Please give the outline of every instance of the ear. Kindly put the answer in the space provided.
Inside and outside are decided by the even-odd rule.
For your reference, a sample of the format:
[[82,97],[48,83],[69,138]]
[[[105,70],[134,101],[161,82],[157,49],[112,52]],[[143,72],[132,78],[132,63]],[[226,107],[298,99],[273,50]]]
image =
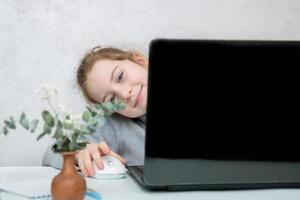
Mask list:
[[146,57],[139,53],[135,52],[131,52],[132,54],[132,59],[137,63],[144,67],[148,68],[148,59]]

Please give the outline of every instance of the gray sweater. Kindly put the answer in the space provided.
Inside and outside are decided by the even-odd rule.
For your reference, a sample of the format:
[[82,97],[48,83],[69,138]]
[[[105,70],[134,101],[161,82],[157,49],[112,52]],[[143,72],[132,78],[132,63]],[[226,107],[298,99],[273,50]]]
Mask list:
[[[144,159],[144,152],[145,130],[145,116],[138,118],[134,119],[130,119],[117,114],[115,114],[108,118],[106,124],[94,134],[86,138],[89,142],[90,141],[98,143],[105,140],[112,150],[122,156],[126,160],[128,165],[143,165]],[[51,149],[52,144],[46,151],[43,158],[43,166],[51,166],[57,168],[62,168],[62,157],[59,153],[54,153]]]

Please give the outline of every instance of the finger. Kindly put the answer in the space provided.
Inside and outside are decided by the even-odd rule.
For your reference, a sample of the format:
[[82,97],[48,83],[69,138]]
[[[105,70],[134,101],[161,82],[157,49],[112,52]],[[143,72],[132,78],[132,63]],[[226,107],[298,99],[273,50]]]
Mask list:
[[76,161],[77,160],[79,155],[80,151],[76,151],[75,156]]
[[109,146],[108,146],[106,142],[100,142],[98,145],[98,147],[102,154],[107,155],[109,154],[111,150]]
[[110,154],[108,154],[118,159],[124,164],[126,163],[126,160],[123,158],[118,154],[113,151],[110,151]]
[[102,158],[98,149],[98,146],[96,145],[91,149],[90,153],[92,157],[92,158],[94,161],[98,169],[103,169],[103,162]]
[[83,164],[83,158],[81,153],[79,153],[78,158],[78,164],[80,169],[84,176],[88,176],[87,170],[85,168]]
[[94,175],[95,171],[93,166],[92,164],[90,152],[87,150],[83,152],[83,164],[88,173],[89,176]]

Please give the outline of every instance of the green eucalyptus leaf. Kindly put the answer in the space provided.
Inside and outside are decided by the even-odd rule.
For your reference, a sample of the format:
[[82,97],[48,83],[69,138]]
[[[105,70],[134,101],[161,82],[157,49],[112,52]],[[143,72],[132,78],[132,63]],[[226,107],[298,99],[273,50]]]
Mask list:
[[79,129],[81,133],[86,134],[90,134],[91,132],[92,131],[85,126],[84,125],[80,125]]
[[93,134],[96,130],[97,129],[96,126],[89,126],[88,124],[87,128],[89,129],[89,133],[87,134]]
[[11,129],[16,129],[15,121],[13,117],[12,118],[11,116],[9,121],[5,120],[4,122],[7,127]]
[[88,122],[91,117],[92,117],[92,113],[88,110],[84,111],[84,112],[82,116],[82,119],[87,122]]
[[70,142],[68,147],[68,151],[75,151],[76,149],[76,142]]
[[56,139],[56,147],[57,149],[61,149],[63,144],[64,144],[67,139],[66,137],[58,137],[60,138]]
[[41,133],[37,138],[37,142],[38,141],[42,138],[47,134],[49,133],[46,132]]
[[79,135],[77,131],[75,131],[71,138],[71,141],[76,143],[77,141],[77,139]]
[[55,148],[54,152],[60,152],[61,147],[62,149],[62,144],[64,143],[60,143],[56,142],[54,146],[52,147]]
[[65,138],[66,136],[71,143],[73,141],[72,138],[74,134],[74,131],[70,130],[69,129],[65,135]]
[[44,123],[44,128],[43,126],[44,130],[43,132],[47,133],[45,134],[50,134],[51,132],[51,127],[49,127],[47,123]]
[[10,122],[14,124],[15,124],[15,121],[13,117],[11,115],[10,120]]
[[55,143],[52,147],[52,151],[56,153],[59,153],[58,149],[58,145],[56,144]]
[[119,102],[114,103],[114,111],[120,111],[125,109],[126,107],[126,103],[125,103],[121,101]]
[[36,129],[38,125],[39,121],[39,120],[36,119],[32,121],[30,126],[31,128],[31,133],[35,132]]
[[20,117],[19,122],[27,131],[29,128],[29,122],[26,117],[26,114],[23,112]]
[[61,152],[65,151],[69,151],[69,147],[70,141],[67,137],[66,140],[62,143],[60,151],[63,151]]
[[76,149],[80,150],[85,148],[87,144],[87,142],[83,142],[81,143],[77,143],[76,145]]
[[60,120],[58,120],[56,129],[53,137],[56,139],[61,138],[59,137],[63,136],[62,124]]
[[102,109],[102,105],[98,103],[93,106],[98,110]]
[[65,120],[63,123],[63,128],[70,130],[74,128],[74,124],[73,121],[69,120]]
[[90,112],[91,112],[92,116],[95,116],[97,113],[91,108],[87,106],[86,105],[86,109]]
[[67,138],[63,136],[59,136],[56,140],[56,144],[57,144],[60,149],[62,145],[66,139]]
[[54,119],[52,115],[47,111],[43,111],[42,114],[42,116],[45,122],[46,122],[49,127],[53,127],[55,123],[54,124]]
[[101,104],[101,107],[104,112],[104,115],[109,116],[114,112],[114,107],[113,103],[109,102],[108,102]]
[[88,125],[93,126],[97,124],[97,119],[95,118],[90,118],[88,121]]
[[3,130],[3,134],[6,135],[10,132],[9,131],[6,126],[4,126],[2,132]]
[[11,123],[9,121],[5,120],[4,121],[5,125],[9,128],[11,129],[15,129]]
[[102,116],[100,116],[100,115],[96,117],[97,125],[98,128],[102,127],[106,122],[106,118]]

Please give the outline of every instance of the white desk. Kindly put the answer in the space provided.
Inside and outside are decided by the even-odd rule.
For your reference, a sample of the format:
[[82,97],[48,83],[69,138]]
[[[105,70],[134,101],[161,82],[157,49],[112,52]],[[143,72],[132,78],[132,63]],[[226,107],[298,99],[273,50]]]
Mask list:
[[[218,191],[201,191],[165,192],[150,191],[143,189],[128,173],[126,179],[110,180],[98,180],[91,178],[86,178],[88,187],[94,188],[98,190],[104,200],[151,200],[158,200],[162,199],[173,200],[219,200],[269,200],[300,200],[300,189],[268,189],[252,190]],[[51,178],[56,175],[59,171],[49,167],[0,167],[0,184],[19,180],[23,180],[43,178]]]

